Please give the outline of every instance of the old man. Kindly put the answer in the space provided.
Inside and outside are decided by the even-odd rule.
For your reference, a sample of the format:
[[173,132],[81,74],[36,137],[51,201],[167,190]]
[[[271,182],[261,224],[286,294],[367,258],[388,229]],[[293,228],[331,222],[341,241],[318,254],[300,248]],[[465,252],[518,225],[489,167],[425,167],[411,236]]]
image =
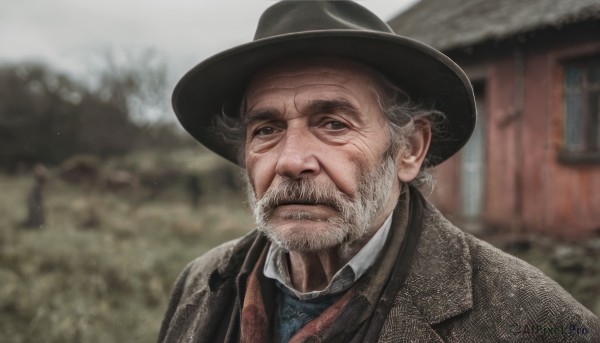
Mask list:
[[418,188],[428,184],[425,169],[445,161],[466,143],[475,125],[475,105],[471,85],[460,68],[437,50],[393,33],[385,23],[358,4],[348,1],[282,1],[271,6],[261,17],[254,41],[209,58],[187,73],[174,91],[173,105],[181,124],[202,144],[245,169],[249,199],[257,229],[239,239],[219,246],[189,264],[176,281],[159,337],[160,342],[398,342],[567,341],[600,341],[600,325],[598,319],[540,271],[455,228],[422,196]]

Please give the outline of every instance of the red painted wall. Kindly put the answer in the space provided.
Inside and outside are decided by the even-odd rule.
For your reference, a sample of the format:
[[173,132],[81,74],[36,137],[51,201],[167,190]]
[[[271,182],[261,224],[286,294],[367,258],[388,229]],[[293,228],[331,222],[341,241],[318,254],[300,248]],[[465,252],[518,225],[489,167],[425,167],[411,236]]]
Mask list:
[[552,113],[549,100],[552,96],[552,72],[548,63],[549,59],[546,53],[525,54],[523,73],[524,84],[523,91],[523,108],[521,120],[517,125],[522,125],[521,139],[523,151],[521,165],[522,165],[521,182],[522,187],[521,198],[522,209],[521,216],[525,227],[537,230],[550,230],[549,223],[546,218],[547,201],[551,195],[547,193],[548,177],[548,167],[557,162],[549,157],[551,148],[548,143],[550,137]]
[[[562,75],[561,60],[592,54],[600,54],[600,41],[524,51],[486,62],[486,96],[487,100],[485,202],[482,221],[509,227],[519,226],[531,230],[572,237],[584,235],[600,227],[600,164],[566,165],[558,161],[557,155],[562,143],[563,112]],[[432,198],[441,209],[454,214],[460,213],[459,182],[459,157],[455,157],[438,167],[438,186]]]
[[455,155],[438,166],[436,166],[432,173],[436,181],[434,191],[429,198],[430,198],[440,211],[451,216],[457,215],[460,211],[460,202],[458,201],[460,194],[460,186],[459,182],[460,178],[459,171],[459,155]]
[[487,112],[488,118],[486,128],[487,137],[486,148],[486,174],[485,179],[486,185],[484,213],[484,220],[497,224],[513,225],[518,218],[515,217],[517,210],[516,196],[517,192],[516,173],[517,169],[516,148],[516,125],[519,115],[515,106],[515,66],[512,58],[506,58],[489,65],[487,83]]

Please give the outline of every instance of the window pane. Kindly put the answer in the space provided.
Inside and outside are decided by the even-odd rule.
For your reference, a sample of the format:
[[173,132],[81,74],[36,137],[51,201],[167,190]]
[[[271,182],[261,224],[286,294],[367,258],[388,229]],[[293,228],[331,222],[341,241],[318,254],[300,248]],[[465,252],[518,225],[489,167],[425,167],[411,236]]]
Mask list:
[[587,75],[587,82],[592,86],[596,87],[600,85],[600,61],[598,61],[596,65],[590,65]]
[[584,102],[582,94],[582,73],[577,67],[566,67],[565,70],[565,145],[568,150],[580,150],[584,148],[583,143],[583,104]]

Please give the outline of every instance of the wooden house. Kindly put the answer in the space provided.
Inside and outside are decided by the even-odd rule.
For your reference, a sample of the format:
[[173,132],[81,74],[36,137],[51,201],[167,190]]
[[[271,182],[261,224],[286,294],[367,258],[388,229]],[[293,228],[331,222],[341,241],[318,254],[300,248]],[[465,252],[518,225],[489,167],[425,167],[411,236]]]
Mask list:
[[411,8],[392,19],[389,23],[398,34],[414,38],[438,48],[462,66],[472,81],[478,102],[478,124],[472,139],[461,152],[434,170],[438,181],[432,199],[445,212],[455,219],[530,230],[575,238],[600,230],[600,0],[421,0]]

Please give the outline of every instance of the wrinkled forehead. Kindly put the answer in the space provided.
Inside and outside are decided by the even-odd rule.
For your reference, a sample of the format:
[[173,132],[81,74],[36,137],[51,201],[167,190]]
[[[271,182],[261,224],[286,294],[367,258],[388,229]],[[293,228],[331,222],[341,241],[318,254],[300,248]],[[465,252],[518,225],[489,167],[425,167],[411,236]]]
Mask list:
[[316,84],[323,85],[329,85],[333,87],[344,87],[364,90],[369,92],[378,90],[380,87],[376,74],[371,68],[363,64],[351,60],[329,57],[316,57],[310,58],[282,60],[261,69],[253,76],[246,89],[245,98],[250,99],[265,92],[274,87],[281,88],[297,88]]

